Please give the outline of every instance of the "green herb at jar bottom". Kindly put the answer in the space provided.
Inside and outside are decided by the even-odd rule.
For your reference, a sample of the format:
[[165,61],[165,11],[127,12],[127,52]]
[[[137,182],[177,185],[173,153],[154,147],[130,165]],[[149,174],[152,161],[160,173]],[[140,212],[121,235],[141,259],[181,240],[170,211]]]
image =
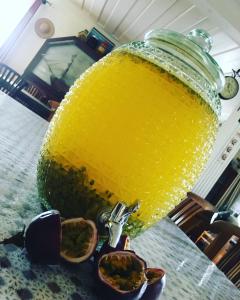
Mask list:
[[[98,221],[98,217],[101,212],[105,210],[111,210],[114,204],[109,201],[112,195],[111,191],[106,190],[106,193],[99,193],[95,188],[95,180],[88,177],[87,171],[86,167],[83,166],[77,169],[72,167],[68,168],[64,168],[63,165],[50,158],[42,156],[39,161],[37,175],[38,192],[44,206],[48,208],[53,208],[59,210],[62,216],[67,218],[80,217],[93,220],[97,225]],[[139,234],[144,228],[144,223],[136,218],[130,217],[127,224],[124,229],[125,233],[130,235],[133,237]]]

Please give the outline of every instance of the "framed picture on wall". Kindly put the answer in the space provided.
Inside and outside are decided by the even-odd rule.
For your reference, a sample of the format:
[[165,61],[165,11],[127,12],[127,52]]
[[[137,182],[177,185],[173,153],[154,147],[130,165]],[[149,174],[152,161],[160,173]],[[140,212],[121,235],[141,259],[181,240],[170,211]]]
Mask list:
[[48,91],[53,99],[61,100],[74,82],[80,75],[96,61],[102,57],[97,52],[90,48],[87,44],[76,37],[66,37],[64,38],[55,38],[47,40],[38,52],[23,74],[26,79],[33,82],[43,90]]

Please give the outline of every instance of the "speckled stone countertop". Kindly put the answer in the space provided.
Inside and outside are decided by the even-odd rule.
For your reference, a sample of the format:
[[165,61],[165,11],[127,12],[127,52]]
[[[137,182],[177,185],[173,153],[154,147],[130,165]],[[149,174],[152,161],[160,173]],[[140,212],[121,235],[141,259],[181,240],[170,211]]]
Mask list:
[[[37,200],[36,179],[36,165],[40,146],[48,125],[47,122],[4,94],[0,94],[0,240],[7,238],[21,229],[30,221],[32,217],[41,212],[40,204]],[[164,219],[151,229],[132,241],[132,248],[147,261],[148,265],[152,267],[161,267],[167,271],[167,283],[161,300],[240,300],[240,292],[192,242],[168,219]],[[0,300],[30,299],[43,300],[49,299],[90,300],[103,300],[97,293],[92,274],[92,267],[90,263],[84,263],[73,269],[63,265],[55,266],[49,266],[31,265],[25,255],[24,251],[12,245],[0,246]]]

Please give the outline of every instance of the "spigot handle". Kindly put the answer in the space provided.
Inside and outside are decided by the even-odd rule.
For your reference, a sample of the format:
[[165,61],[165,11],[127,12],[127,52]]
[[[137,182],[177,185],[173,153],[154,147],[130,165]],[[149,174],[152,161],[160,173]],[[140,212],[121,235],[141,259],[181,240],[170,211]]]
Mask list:
[[115,206],[111,212],[110,217],[108,221],[114,221],[112,222],[122,223],[122,220],[126,207],[123,203],[119,202],[115,205]]
[[109,230],[109,245],[114,248],[117,246],[123,230],[123,227],[126,223],[131,214],[137,211],[139,207],[139,201],[134,204],[128,207],[124,204],[120,202],[118,202],[115,206],[110,213],[108,212],[103,213],[100,217],[100,219],[105,225]]

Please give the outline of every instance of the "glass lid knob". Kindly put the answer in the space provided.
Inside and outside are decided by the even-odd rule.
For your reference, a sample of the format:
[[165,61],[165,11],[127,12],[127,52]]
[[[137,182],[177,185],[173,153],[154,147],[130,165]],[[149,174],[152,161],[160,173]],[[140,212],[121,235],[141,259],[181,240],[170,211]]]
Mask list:
[[199,46],[206,52],[208,53],[211,49],[213,44],[213,42],[212,38],[207,31],[200,29],[195,29],[191,31],[186,36],[193,42]]

